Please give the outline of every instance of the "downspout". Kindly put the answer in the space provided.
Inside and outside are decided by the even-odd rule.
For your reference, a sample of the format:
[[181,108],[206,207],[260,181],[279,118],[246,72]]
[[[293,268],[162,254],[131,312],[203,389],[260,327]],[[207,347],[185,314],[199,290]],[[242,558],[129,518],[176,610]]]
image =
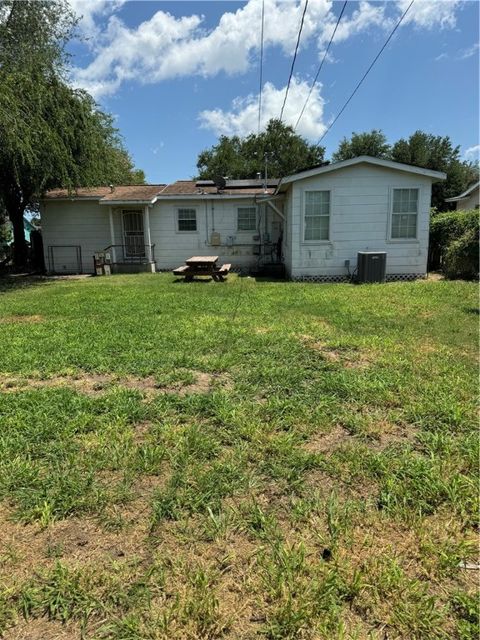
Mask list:
[[116,258],[115,237],[114,225],[113,214],[113,209],[110,205],[109,208],[109,214],[110,232],[111,236],[112,254],[112,263],[116,264]]
[[209,241],[208,224],[208,201],[206,198],[205,203],[205,219],[206,237],[205,244],[208,245],[209,245]]

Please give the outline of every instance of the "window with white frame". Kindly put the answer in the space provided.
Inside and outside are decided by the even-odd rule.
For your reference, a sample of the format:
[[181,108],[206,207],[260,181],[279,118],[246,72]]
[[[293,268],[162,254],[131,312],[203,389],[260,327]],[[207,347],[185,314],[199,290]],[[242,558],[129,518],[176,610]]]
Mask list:
[[237,231],[256,231],[257,222],[256,207],[239,207],[237,210]]
[[329,241],[330,215],[330,191],[305,191],[304,219],[304,241]]
[[197,232],[197,226],[196,209],[190,208],[180,208],[177,210],[178,224],[178,231],[183,232]]
[[417,235],[418,200],[419,194],[418,188],[410,188],[406,189],[393,189],[391,227],[391,239],[415,239]]

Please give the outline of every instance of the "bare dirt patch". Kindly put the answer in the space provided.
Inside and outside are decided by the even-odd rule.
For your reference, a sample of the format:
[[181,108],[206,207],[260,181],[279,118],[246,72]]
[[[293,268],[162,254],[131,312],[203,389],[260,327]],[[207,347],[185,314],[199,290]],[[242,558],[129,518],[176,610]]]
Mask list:
[[307,452],[312,453],[331,453],[348,440],[352,436],[345,428],[340,425],[336,425],[330,432],[317,434],[306,443],[304,447]]
[[193,394],[206,394],[217,388],[230,388],[232,384],[230,377],[226,374],[212,374],[204,372],[192,371],[194,380],[190,383],[175,382],[169,385],[162,385],[152,376],[141,378],[130,376],[123,377],[107,374],[81,374],[74,376],[56,376],[44,379],[36,378],[21,378],[5,376],[0,376],[0,391],[7,392],[15,392],[32,389],[69,387],[87,395],[95,395],[113,388],[123,388],[140,391],[144,395],[149,396],[161,393],[173,393],[183,396]]
[[79,625],[71,622],[64,624],[57,621],[51,621],[45,618],[30,619],[21,623],[8,631],[2,636],[4,640],[77,640],[83,636]]
[[15,315],[10,315],[0,318],[0,323],[5,324],[12,324],[23,323],[30,324],[40,323],[44,321],[44,317],[40,315],[27,315],[13,314]]
[[354,369],[364,369],[369,367],[372,363],[373,355],[365,350],[357,348],[344,348],[334,347],[323,341],[316,339],[309,335],[300,335],[299,337],[302,343],[309,349],[319,354],[321,358],[328,362],[340,364],[347,368]]

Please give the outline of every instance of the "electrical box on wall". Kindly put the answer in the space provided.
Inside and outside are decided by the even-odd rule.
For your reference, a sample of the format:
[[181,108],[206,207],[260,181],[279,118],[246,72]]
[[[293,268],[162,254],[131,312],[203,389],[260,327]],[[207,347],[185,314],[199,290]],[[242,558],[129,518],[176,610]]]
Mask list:
[[211,235],[210,240],[210,244],[213,246],[219,246],[221,243],[221,238],[220,233],[216,232],[212,232]]

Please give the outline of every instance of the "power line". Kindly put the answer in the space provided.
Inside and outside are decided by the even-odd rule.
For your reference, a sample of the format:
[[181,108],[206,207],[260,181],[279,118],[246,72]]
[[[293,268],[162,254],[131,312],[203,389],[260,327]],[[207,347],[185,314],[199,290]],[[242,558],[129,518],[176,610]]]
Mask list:
[[287,99],[288,95],[294,68],[298,50],[305,17],[308,5],[309,0],[305,0],[305,3],[299,30],[295,49],[291,67],[289,77],[282,107],[280,115],[280,121],[283,117],[283,114]]
[[336,24],[329,42],[324,55],[311,86],[307,97],[300,114],[295,125],[294,130],[296,130],[306,108],[312,93],[314,87],[317,81],[327,56],[338,27],[346,7],[348,0],[345,0]]
[[258,133],[260,132],[261,120],[262,101],[263,79],[263,63],[264,41],[264,18],[265,0],[262,0],[261,23],[261,37],[260,60],[260,67],[259,90],[259,96],[258,119]]
[[342,114],[358,90],[381,55],[409,11],[415,0],[411,0],[410,4],[402,15],[385,42],[362,77],[349,97],[321,137],[318,142],[319,145]]

